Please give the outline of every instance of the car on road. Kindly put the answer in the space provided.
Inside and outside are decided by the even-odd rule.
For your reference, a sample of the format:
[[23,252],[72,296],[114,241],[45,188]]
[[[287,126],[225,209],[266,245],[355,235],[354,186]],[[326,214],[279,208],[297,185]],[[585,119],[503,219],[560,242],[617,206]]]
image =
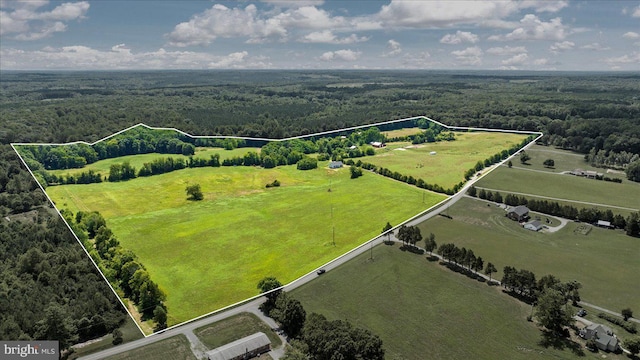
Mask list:
[[578,311],[577,316],[583,317],[587,315],[587,311],[584,309],[580,309],[582,310]]
[[325,273],[327,271],[324,269],[320,269],[318,270],[317,271],[317,275],[321,275]]

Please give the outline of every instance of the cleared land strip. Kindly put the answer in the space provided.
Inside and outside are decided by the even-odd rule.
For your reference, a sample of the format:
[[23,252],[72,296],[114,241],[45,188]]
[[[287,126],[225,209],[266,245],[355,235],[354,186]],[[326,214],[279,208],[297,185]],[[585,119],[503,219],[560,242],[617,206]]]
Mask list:
[[518,195],[534,197],[552,200],[584,204],[587,205],[614,208],[631,211],[640,211],[639,209],[634,208],[630,208],[612,205],[598,203],[586,202],[568,199],[550,197],[544,196],[525,193],[516,192],[505,190],[495,189],[480,187],[475,187],[478,189],[483,189],[486,191],[491,191],[495,192],[495,191],[513,194]]

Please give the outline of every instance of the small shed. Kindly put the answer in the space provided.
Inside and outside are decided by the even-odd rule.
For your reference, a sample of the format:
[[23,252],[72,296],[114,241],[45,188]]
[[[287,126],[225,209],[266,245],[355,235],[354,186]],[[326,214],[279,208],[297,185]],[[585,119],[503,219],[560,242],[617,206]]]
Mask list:
[[376,141],[372,142],[369,144],[376,148],[381,148],[387,146],[384,143],[380,142],[374,142]]
[[329,168],[332,169],[337,169],[343,167],[343,162],[341,161],[331,161],[329,164]]
[[609,221],[599,220],[598,220],[596,225],[600,227],[607,228],[614,228]]
[[249,359],[270,351],[270,341],[265,333],[259,332],[209,351],[206,353],[209,360],[234,360]]
[[533,231],[538,231],[542,229],[543,228],[543,224],[540,221],[536,220],[534,221],[533,221],[524,225],[524,228]]
[[431,150],[430,155],[435,155],[438,153],[436,151],[432,151]]

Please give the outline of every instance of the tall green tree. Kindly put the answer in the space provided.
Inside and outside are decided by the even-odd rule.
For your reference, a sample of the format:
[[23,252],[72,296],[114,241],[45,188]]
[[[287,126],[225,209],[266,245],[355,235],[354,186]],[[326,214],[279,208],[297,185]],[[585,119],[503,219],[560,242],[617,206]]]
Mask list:
[[60,304],[53,302],[46,307],[44,318],[35,324],[35,330],[34,338],[41,340],[59,340],[60,350],[66,349],[78,339],[77,330],[70,316]]
[[194,201],[202,200],[204,197],[201,188],[199,184],[195,184],[187,186],[185,190],[188,196],[188,200],[196,200]]
[[561,336],[564,327],[572,325],[573,320],[571,315],[567,310],[565,306],[566,302],[565,296],[560,291],[551,288],[547,288],[539,295],[537,304],[536,317],[540,324],[552,332],[556,336]]
[[490,283],[492,280],[492,274],[497,272],[495,265],[490,262],[486,263],[485,274],[489,276],[490,278]]
[[432,256],[433,249],[434,251],[437,247],[437,244],[435,240],[435,235],[432,233],[430,233],[428,237],[425,238],[425,250],[428,251]]
[[520,162],[523,164],[525,164],[532,158],[524,151],[523,150],[520,154]]
[[262,310],[269,314],[271,310],[275,307],[276,301],[279,296],[282,292],[282,289],[278,289],[284,286],[274,277],[265,277],[258,282],[257,287],[260,291],[260,293],[265,293],[266,302],[261,306]]
[[275,308],[270,312],[270,316],[275,320],[281,324],[281,328],[289,337],[296,338],[298,337],[305,323],[306,317],[306,312],[299,301],[290,297],[287,293],[281,293],[278,297],[275,304]]

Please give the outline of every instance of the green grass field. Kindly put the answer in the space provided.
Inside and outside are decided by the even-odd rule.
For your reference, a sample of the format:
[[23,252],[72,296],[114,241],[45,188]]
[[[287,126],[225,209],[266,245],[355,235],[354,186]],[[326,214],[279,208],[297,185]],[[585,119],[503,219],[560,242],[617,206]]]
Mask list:
[[417,134],[423,131],[423,130],[417,127],[414,127],[410,128],[406,128],[394,130],[386,131],[382,132],[383,134],[387,136],[387,138],[391,138],[407,136]]
[[145,346],[139,347],[133,350],[125,352],[105,358],[111,360],[124,360],[128,359],[145,360],[165,359],[168,360],[198,360],[192,353],[189,342],[185,335],[180,334]]
[[508,265],[533,271],[538,279],[547,274],[552,274],[564,281],[577,280],[584,286],[580,291],[582,300],[618,312],[624,307],[640,308],[640,288],[631,284],[637,283],[637,275],[640,271],[640,242],[635,238],[629,237],[619,230],[609,230],[593,227],[586,237],[574,231],[583,224],[571,222],[556,233],[537,233],[522,228],[515,222],[505,217],[505,210],[475,199],[463,198],[448,210],[453,219],[435,217],[419,225],[423,234],[434,233],[438,244],[451,242],[458,246],[473,250],[476,256],[482,256],[485,262],[492,262],[499,271],[492,276],[501,279],[503,267]]
[[255,314],[249,313],[241,313],[220,321],[194,330],[194,334],[211,350],[242,338],[253,334],[257,332],[262,332],[266,334],[271,342],[271,349],[281,347],[282,342],[278,335],[266,324],[258,318]]
[[[493,287],[453,272],[434,262],[427,261],[425,257],[400,251],[397,244],[393,246],[380,245],[374,248],[374,261],[368,261],[369,254],[363,254],[346,264],[291,292],[292,296],[301,301],[307,313],[315,312],[323,314],[330,319],[347,319],[355,325],[369,329],[382,338],[387,359],[574,359],[580,357],[569,348],[560,349],[540,346],[541,332],[525,318],[530,314],[531,307],[502,293],[498,287]],[[592,354],[586,350],[583,359],[601,359],[601,354]],[[609,359],[621,359],[625,357],[607,354]]]
[[[103,177],[109,175],[110,166],[114,164],[120,164],[128,161],[136,170],[140,170],[144,163],[149,163],[155,159],[168,157],[181,158],[186,162],[190,157],[178,154],[166,154],[150,153],[146,154],[132,155],[102,160],[89,164],[82,168],[74,169],[49,170],[49,173],[58,176],[74,175],[91,170],[102,175]],[[260,148],[239,148],[231,150],[225,150],[221,148],[214,148],[198,147],[193,158],[198,158],[209,159],[211,155],[220,154],[220,162],[225,159],[243,155],[250,151],[260,152]]]
[[[127,182],[55,186],[46,189],[59,208],[68,208],[74,212],[94,210],[100,211],[124,248],[134,250],[153,278],[168,294],[169,325],[185,321],[257,294],[256,283],[265,276],[275,276],[283,283],[289,282],[377,235],[387,221],[395,225],[444,199],[443,195],[428,192],[378,175],[367,173],[357,179],[349,179],[349,169],[331,170],[324,168],[301,172],[293,166],[269,168],[237,167],[186,169],[161,175],[134,179]],[[199,202],[186,201],[185,186],[190,183],[200,183],[206,199]],[[283,184],[280,188],[265,189],[265,185],[277,179]],[[332,238],[335,227],[335,246]]]
[[[638,199],[640,195],[640,183],[636,183],[626,180],[626,176],[618,172],[611,172],[607,173],[607,169],[593,167],[584,161],[584,155],[565,150],[539,145],[532,145],[527,151],[531,158],[526,165],[521,164],[517,156],[513,161],[513,169],[504,166],[497,169],[477,183],[476,186],[500,190],[517,192],[563,199],[601,204],[603,206],[595,206],[566,202],[577,207],[595,207],[601,209],[609,209],[626,217],[634,209],[640,209],[640,203]],[[565,171],[570,171],[579,168],[585,170],[593,170],[612,178],[620,178],[624,180],[621,184],[577,177],[561,173]],[[554,168],[546,168],[542,163],[547,159],[553,159],[555,163]],[[629,209],[617,209],[610,206],[619,206]]]
[[[456,184],[464,180],[464,173],[479,161],[483,161],[487,158],[524,140],[526,136],[518,134],[478,132],[470,133],[457,132],[455,141],[448,142],[446,141],[414,145],[407,142],[389,143],[387,147],[376,150],[376,156],[366,157],[364,161],[399,172],[404,175],[422,178],[426,183],[438,184],[445,188],[451,188]],[[430,155],[430,151],[436,151],[437,155]]]

